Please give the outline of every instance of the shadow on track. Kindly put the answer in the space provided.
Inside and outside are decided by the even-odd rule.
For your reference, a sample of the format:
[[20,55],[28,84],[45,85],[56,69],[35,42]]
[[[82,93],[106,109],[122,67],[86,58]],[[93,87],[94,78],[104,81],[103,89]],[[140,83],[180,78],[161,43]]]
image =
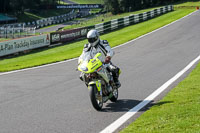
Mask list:
[[141,101],[129,99],[120,99],[115,103],[109,103],[104,106],[102,110],[102,112],[126,112],[128,111],[135,106],[141,102]]
[[[134,107],[140,103],[142,101],[137,100],[127,99],[121,99],[119,100],[115,103],[109,103],[104,106],[106,107],[103,107],[102,112],[127,112]],[[152,101],[151,102],[141,109],[139,112],[143,112],[148,110],[153,106],[161,106],[165,104],[172,103],[173,103],[173,101],[169,101],[154,103],[156,102]]]

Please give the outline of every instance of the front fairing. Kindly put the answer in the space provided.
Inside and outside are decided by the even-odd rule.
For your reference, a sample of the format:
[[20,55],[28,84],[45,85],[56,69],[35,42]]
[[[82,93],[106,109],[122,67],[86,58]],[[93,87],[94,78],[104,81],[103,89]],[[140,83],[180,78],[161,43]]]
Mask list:
[[103,64],[99,58],[101,55],[101,53],[97,53],[94,58],[91,59],[89,56],[84,57],[78,67],[78,70],[85,73],[91,73],[95,72],[95,70],[101,66],[103,65],[101,64]]

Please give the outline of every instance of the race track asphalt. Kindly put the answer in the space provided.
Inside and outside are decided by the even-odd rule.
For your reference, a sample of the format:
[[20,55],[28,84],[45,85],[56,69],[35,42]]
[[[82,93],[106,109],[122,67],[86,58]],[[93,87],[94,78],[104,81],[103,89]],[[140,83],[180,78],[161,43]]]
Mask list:
[[116,54],[113,58],[113,63],[123,69],[120,78],[122,85],[119,91],[119,99],[117,103],[113,103],[109,102],[105,104],[102,111],[98,112],[91,105],[88,92],[86,86],[79,79],[79,72],[75,71],[77,64],[77,60],[72,61],[36,69],[13,73],[4,75],[0,75],[0,133],[92,133],[99,132],[117,119],[153,92],[187,65],[200,54],[200,13],[199,11],[169,26],[121,47],[115,48],[114,50]]

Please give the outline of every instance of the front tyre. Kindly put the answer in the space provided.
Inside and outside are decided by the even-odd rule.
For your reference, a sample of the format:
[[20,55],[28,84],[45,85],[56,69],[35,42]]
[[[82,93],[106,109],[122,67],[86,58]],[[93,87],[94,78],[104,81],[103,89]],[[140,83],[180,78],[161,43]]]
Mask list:
[[100,110],[101,110],[103,105],[103,101],[101,97],[101,101],[98,97],[98,93],[96,85],[91,85],[89,92],[90,92],[90,97],[92,104],[95,109],[99,111]]
[[114,89],[113,93],[112,91],[113,95],[110,99],[111,102],[116,102],[118,98],[118,89]]

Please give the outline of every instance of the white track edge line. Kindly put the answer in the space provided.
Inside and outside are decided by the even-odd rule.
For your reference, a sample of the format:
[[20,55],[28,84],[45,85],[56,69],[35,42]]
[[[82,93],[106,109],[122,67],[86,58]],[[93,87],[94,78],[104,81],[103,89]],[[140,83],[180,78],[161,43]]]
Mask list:
[[126,113],[111,124],[105,128],[105,129],[100,132],[101,133],[113,133],[115,131],[121,126],[129,119],[134,116],[137,112],[148,104],[160,94],[165,90],[173,83],[179,78],[186,72],[194,65],[200,60],[200,55],[190,63],[182,70],[169,80],[160,87],[146,98],[136,106],[134,107]]
[[[179,19],[168,24],[153,31],[143,35],[137,38],[132,40],[120,45],[116,46],[111,49],[114,49],[120,47],[121,47],[128,44],[128,43],[133,42],[144,37],[149,35],[164,28],[169,26],[189,16],[198,11],[199,10],[195,11]],[[14,73],[21,72],[25,71],[30,70],[41,68],[50,66],[59,64],[68,62],[78,59],[78,58],[79,57],[67,60],[54,63],[44,65],[35,67],[27,68],[19,70],[15,70],[13,71],[0,73],[0,76]]]

